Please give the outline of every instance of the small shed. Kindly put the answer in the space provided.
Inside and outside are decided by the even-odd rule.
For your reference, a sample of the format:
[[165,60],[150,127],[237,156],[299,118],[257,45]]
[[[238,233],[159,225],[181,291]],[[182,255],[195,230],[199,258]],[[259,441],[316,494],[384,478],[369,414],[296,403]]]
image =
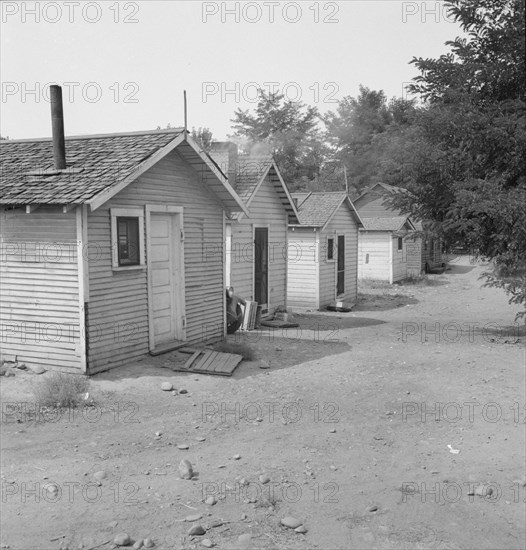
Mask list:
[[262,313],[273,313],[278,306],[287,306],[287,231],[289,223],[298,223],[296,207],[276,163],[271,155],[238,155],[237,147],[234,143],[217,142],[212,145],[211,155],[224,173],[228,175],[229,182],[246,206],[248,213],[238,212],[228,218],[226,228],[227,272],[226,277],[228,286],[233,286],[236,294],[248,300],[256,301],[262,308]]
[[352,304],[357,300],[358,250],[358,234],[363,222],[346,192],[312,192],[310,193],[292,193],[297,205],[299,223],[289,223],[288,250],[288,276],[287,303],[291,309],[300,311],[321,309],[336,301],[342,301]]
[[[375,278],[392,282],[411,276],[417,276],[434,268],[442,265],[441,244],[439,240],[431,238],[425,228],[425,223],[418,222],[388,204],[388,197],[403,189],[382,183],[377,183],[368,189],[354,201],[355,206],[369,228],[360,233],[361,240],[359,262],[360,266],[359,273],[360,278]],[[403,218],[404,224],[398,225]],[[385,244],[390,239],[391,245]],[[381,229],[388,226],[389,230]],[[401,236],[403,241],[398,241]],[[391,220],[384,222],[380,220]]]
[[[60,152],[60,136],[49,139],[0,141],[3,166],[1,188],[1,291],[0,315],[3,354],[18,355],[19,361],[52,369],[91,374],[118,366],[149,352],[156,354],[186,344],[217,340],[225,335],[225,219],[234,212],[246,212],[244,205],[221,172],[182,129],[71,137],[65,139],[65,148]],[[63,165],[57,164],[57,155],[63,157]]]
[[408,243],[404,240],[410,233],[414,231],[414,227],[407,216],[398,216],[396,217],[378,217],[374,218],[362,217],[363,227],[360,231],[359,244],[359,262],[358,275],[360,279],[370,279],[386,281],[391,283],[408,278]]

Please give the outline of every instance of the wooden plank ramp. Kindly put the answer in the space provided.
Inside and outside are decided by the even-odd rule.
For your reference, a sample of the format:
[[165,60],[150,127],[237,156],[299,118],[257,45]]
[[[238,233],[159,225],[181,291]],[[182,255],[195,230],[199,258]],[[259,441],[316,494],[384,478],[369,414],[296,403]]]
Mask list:
[[191,350],[192,356],[182,365],[170,365],[170,369],[174,371],[225,376],[231,376],[243,359],[241,355],[212,351],[214,350]]

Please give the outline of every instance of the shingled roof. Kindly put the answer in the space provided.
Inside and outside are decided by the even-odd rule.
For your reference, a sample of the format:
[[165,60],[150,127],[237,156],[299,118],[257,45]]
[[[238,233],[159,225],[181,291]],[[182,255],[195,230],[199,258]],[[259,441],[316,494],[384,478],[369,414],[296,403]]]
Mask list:
[[311,227],[323,227],[327,225],[343,202],[347,201],[359,225],[361,225],[361,220],[351,201],[346,192],[312,192],[307,194],[303,193],[293,193],[292,197],[298,200],[298,209],[300,225]]
[[244,210],[238,197],[218,170],[198,153],[198,147],[192,144],[191,138],[184,138],[182,128],[175,129],[140,132],[66,137],[66,155],[67,167],[64,171],[55,169],[53,161],[53,147],[51,139],[17,140],[1,140],[0,151],[2,162],[0,181],[0,204],[11,205],[77,205],[89,203],[94,207],[94,202],[109,199],[112,192],[129,183],[156,160],[161,158],[175,147],[179,147],[182,155],[200,171],[204,181],[234,210]]
[[393,217],[362,217],[363,224],[365,230],[370,231],[398,231],[407,223],[411,225],[411,223],[408,216],[397,216]]

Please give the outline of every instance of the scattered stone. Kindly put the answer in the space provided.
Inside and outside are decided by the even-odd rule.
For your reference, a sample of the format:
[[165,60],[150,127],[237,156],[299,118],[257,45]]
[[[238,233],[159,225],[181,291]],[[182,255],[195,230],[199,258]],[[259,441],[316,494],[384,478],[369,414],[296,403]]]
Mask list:
[[188,450],[189,448],[190,447],[186,444],[181,444],[177,445],[177,448],[181,450]]
[[197,437],[196,440],[200,442],[202,442],[206,441],[206,438],[204,437]]
[[221,464],[219,466],[218,464],[218,469],[221,469],[227,467],[225,465]]
[[246,520],[248,518],[247,514],[243,513],[241,515],[241,520]]
[[184,389],[180,389],[179,392],[181,394],[187,394],[188,392],[187,390],[183,388]]
[[288,516],[282,519],[281,520],[281,524],[286,527],[291,529],[295,529],[301,526],[302,522],[294,517]]
[[374,505],[373,505],[367,508],[368,513],[369,512],[373,513],[378,511],[378,506]]
[[179,468],[179,472],[182,479],[191,479],[193,476],[193,470],[192,465],[188,460],[184,459],[180,461]]
[[162,434],[162,432],[158,431],[156,433],[155,431],[155,436],[158,437],[160,437]]
[[484,485],[480,485],[468,492],[468,496],[479,496],[483,497],[490,496],[493,494],[493,489],[490,487],[486,488]]
[[120,533],[115,536],[114,540],[114,544],[118,546],[128,546],[132,544],[132,541],[128,534],[124,533]]
[[223,520],[219,519],[215,519],[217,520],[213,520],[210,524],[210,528],[216,528],[220,527],[225,524],[224,523]]
[[237,454],[236,453],[233,457],[234,460],[239,460],[241,457],[241,455]]
[[203,539],[201,543],[205,548],[212,548],[214,545],[214,543],[209,539]]
[[202,518],[202,514],[194,514],[185,517],[185,521],[188,522],[194,523],[198,521]]
[[30,368],[34,374],[40,375],[45,373],[46,371],[46,369],[39,365],[35,366]]
[[144,545],[144,541],[141,539],[140,539],[134,543],[133,548],[135,550],[140,550]]
[[249,481],[244,478],[241,478],[239,481],[239,483],[243,486],[247,486],[251,483]]
[[337,469],[337,467],[333,465],[330,465],[330,469],[333,471],[336,471]]
[[259,479],[262,484],[265,484],[270,482],[270,477],[268,475],[264,474],[263,474],[259,476]]
[[217,502],[216,498],[214,496],[210,496],[205,500],[205,504],[212,506],[216,504]]
[[333,428],[328,431],[331,433],[336,433],[336,429],[334,428]]
[[27,366],[24,363],[20,364],[17,363],[15,366],[15,368],[22,370],[27,370]]
[[243,534],[238,537],[238,542],[242,545],[246,545],[250,543],[252,537],[251,534],[247,533]]
[[173,385],[169,382],[163,382],[161,385],[161,390],[166,391],[172,391],[173,389]]
[[108,524],[108,527],[113,529],[114,528],[118,525],[118,521],[113,521]]
[[148,538],[145,538],[143,542],[145,548],[152,548],[156,545],[155,544],[152,539]]
[[307,529],[302,525],[293,530],[295,530],[296,533],[304,534],[307,533]]
[[198,524],[194,525],[189,529],[188,534],[190,536],[200,536],[205,535],[206,531],[202,525]]
[[103,470],[102,470],[94,473],[93,476],[97,481],[100,481],[106,478],[107,476],[106,472]]

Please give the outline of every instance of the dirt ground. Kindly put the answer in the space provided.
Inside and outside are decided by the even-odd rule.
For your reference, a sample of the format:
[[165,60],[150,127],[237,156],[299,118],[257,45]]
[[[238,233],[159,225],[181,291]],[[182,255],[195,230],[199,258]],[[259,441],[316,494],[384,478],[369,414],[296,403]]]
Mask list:
[[[35,421],[32,386],[44,378],[18,371],[15,377],[1,379],[2,413],[2,458],[1,549],[109,549],[116,533],[127,533],[134,540],[150,538],[162,549],[203,548],[208,544],[220,549],[516,549],[525,548],[525,376],[524,333],[514,323],[515,311],[502,291],[482,288],[478,279],[483,267],[460,258],[443,274],[430,275],[425,284],[364,285],[359,303],[352,313],[320,313],[298,316],[301,328],[231,337],[254,348],[255,360],[242,362],[232,378],[174,373],[165,366],[183,359],[177,353],[144,360],[94,377],[90,383],[95,406],[64,412],[60,418],[41,413]],[[182,459],[190,460],[196,473],[193,480],[181,479],[177,468]],[[308,531],[300,534],[279,524],[286,515],[296,517]],[[197,515],[207,534],[190,537],[191,515]],[[161,384],[168,381],[185,393],[161,391]],[[102,470],[106,476],[98,480],[93,474]],[[218,503],[204,503],[212,495]]]

